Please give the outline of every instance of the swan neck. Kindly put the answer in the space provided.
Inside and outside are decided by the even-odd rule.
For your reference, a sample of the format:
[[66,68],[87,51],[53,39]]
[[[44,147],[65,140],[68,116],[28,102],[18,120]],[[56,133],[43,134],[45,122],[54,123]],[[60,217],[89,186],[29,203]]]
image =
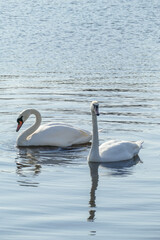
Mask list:
[[93,138],[92,147],[93,145],[95,149],[96,146],[96,149],[98,145],[99,147],[99,143],[98,130],[97,117],[94,113],[92,116],[93,130]]
[[35,115],[36,119],[35,123],[30,127],[24,131],[22,133],[18,138],[17,141],[17,146],[27,146],[28,144],[28,137],[31,135],[37,130],[41,123],[41,115],[38,111],[34,109],[30,109],[29,111],[30,111],[29,117],[31,115]]
[[99,150],[99,141],[98,130],[97,117],[93,112],[92,115],[92,123],[93,131],[92,140],[92,144],[89,156],[89,161],[92,162],[98,162],[100,161]]

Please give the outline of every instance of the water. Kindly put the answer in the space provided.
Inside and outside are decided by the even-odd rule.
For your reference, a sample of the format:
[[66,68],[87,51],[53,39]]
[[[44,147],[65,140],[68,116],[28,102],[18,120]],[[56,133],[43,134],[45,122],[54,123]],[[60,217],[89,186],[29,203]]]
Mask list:
[[[103,1],[73,1],[69,0],[51,1],[5,1],[1,0],[0,31],[0,121],[0,183],[0,216],[0,235],[2,240],[17,239],[54,239],[58,240],[67,239],[132,239],[136,240],[149,239],[159,239],[160,233],[160,179],[159,175],[160,163],[159,137],[160,101],[159,93],[160,89],[160,69],[159,65],[160,55],[159,23],[160,13],[160,6],[158,1]],[[16,120],[19,113],[24,109],[32,107],[41,111],[43,123],[51,121],[61,121],[78,126],[90,131],[92,128],[91,124],[90,105],[91,100],[98,100],[100,104],[100,115],[98,119],[99,128],[104,130],[100,132],[100,143],[110,139],[144,140],[144,146],[139,155],[141,161],[131,161],[114,165],[110,164],[103,166],[95,164],[88,165],[87,160],[90,144],[83,146],[66,149],[52,148],[34,148],[20,149],[16,148]],[[34,121],[32,117],[25,123],[23,130]]]

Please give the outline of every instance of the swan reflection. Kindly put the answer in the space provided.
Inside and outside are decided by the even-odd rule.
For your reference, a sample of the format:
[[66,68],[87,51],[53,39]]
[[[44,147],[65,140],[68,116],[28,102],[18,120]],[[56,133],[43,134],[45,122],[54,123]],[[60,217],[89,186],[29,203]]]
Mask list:
[[95,163],[90,162],[87,164],[89,164],[91,180],[91,187],[89,205],[90,207],[88,221],[93,221],[95,220],[96,208],[96,191],[98,187],[99,177],[99,172],[98,174],[99,168],[100,167],[105,168],[108,170],[107,175],[112,176],[127,176],[133,174],[132,169],[131,167],[142,161],[140,160],[139,156],[137,156],[129,160],[117,162],[107,163],[99,163],[93,162]]
[[83,145],[81,146],[64,149],[56,147],[24,147],[18,148],[18,151],[16,159],[15,158],[16,164],[16,173],[21,177],[23,177],[23,180],[18,183],[24,186],[26,181],[26,186],[32,185],[37,186],[39,185],[35,183],[35,177],[37,177],[41,172],[43,167],[48,165],[49,166],[58,166],[63,165],[78,164],[77,159],[81,158],[84,154],[86,150]]
[[16,158],[16,171],[17,175],[18,175],[24,179],[16,181],[18,182],[20,186],[34,187],[38,187],[39,184],[36,180],[35,182],[35,177],[38,176],[41,171],[41,165],[37,160],[37,159],[32,152],[28,151],[28,149],[19,149],[19,152]]

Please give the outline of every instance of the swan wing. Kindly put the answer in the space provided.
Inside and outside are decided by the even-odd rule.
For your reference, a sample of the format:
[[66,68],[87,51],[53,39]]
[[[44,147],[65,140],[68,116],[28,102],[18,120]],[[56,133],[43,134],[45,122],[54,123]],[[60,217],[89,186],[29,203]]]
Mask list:
[[119,161],[128,160],[132,158],[138,154],[140,149],[141,149],[142,145],[143,142],[141,141],[134,142],[126,141],[120,141],[112,140],[107,142],[106,142],[101,145],[100,144],[99,150],[100,156],[102,161],[106,162],[110,162]]
[[81,144],[89,142],[91,139],[91,133],[88,131],[81,129],[76,128],[70,125],[61,123],[50,123],[42,125],[41,125],[33,134],[28,137],[28,144],[34,146],[52,146],[67,147],[76,144]]

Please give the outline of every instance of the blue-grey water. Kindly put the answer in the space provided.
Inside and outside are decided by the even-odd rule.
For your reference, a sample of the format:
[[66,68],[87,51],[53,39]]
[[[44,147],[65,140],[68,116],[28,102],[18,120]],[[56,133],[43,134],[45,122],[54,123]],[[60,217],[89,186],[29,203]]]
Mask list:
[[[7,240],[36,239],[40,240],[89,239],[101,240],[106,239],[117,240],[156,240],[160,239],[160,111],[160,1],[98,0],[33,0],[29,1],[25,0],[1,0],[0,7],[1,11],[0,18],[0,239]],[[54,121],[64,122],[92,131],[90,108],[91,100],[98,100],[100,105],[100,115],[98,119],[99,128],[103,130],[99,133],[100,143],[110,139],[143,140],[145,144],[139,155],[140,159],[114,165],[110,164],[104,166],[87,163],[87,157],[91,144],[67,149],[53,148],[16,148],[16,140],[19,133],[16,133],[17,117],[22,110],[31,107],[40,111],[43,123]],[[28,127],[35,120],[31,117],[24,125],[21,131]]]

